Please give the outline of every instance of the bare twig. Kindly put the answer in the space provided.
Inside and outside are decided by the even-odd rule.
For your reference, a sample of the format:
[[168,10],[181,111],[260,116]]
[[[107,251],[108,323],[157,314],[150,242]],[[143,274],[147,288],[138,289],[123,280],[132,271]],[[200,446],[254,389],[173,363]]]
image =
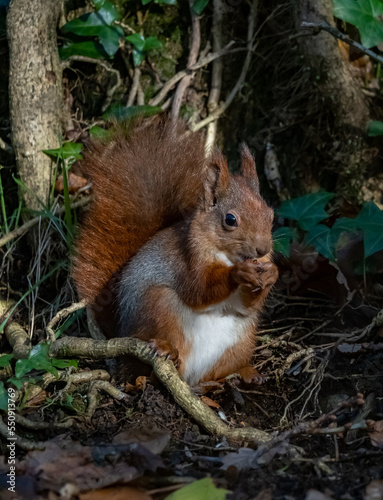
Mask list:
[[[16,229],[8,233],[0,239],[0,247],[1,247],[20,236],[21,236],[26,232],[33,227],[38,224],[42,217],[41,216],[37,216]],[[71,204],[71,209],[75,209],[83,206],[87,204],[91,200],[91,196],[86,196],[78,201]],[[58,207],[57,214],[61,214],[65,212],[65,206]]]
[[0,148],[2,149],[7,153],[11,155],[15,155],[13,147],[7,143],[1,138],[0,139]]
[[129,94],[127,104],[126,106],[129,107],[133,105],[136,98],[136,97],[140,83],[141,70],[137,67],[134,70],[133,80],[131,88]]
[[[213,113],[218,106],[220,97],[222,82],[222,78],[223,62],[221,58],[214,60],[212,67],[211,87],[208,100],[208,110],[209,114]],[[223,5],[222,0],[214,0],[213,4],[214,8],[213,27],[213,50],[218,53],[222,48],[222,32],[223,10]],[[213,147],[215,143],[217,128],[217,121],[213,121],[208,125],[205,146],[207,151],[210,151]]]
[[97,396],[100,390],[104,391],[114,398],[120,400],[127,399],[128,395],[122,392],[115,387],[109,382],[104,380],[96,380],[91,383],[90,388],[87,395],[88,402],[88,406],[86,414],[88,418],[92,417],[96,409],[98,404],[98,400]]
[[[45,444],[41,442],[34,442],[27,439],[21,437],[13,433],[12,437],[13,441],[16,445],[22,449],[27,451],[36,450],[45,450]],[[9,432],[8,426],[4,422],[2,418],[0,418],[0,435],[4,437],[6,440],[10,437]],[[8,441],[7,440],[8,445],[10,442]]]
[[[192,30],[191,45],[187,65],[187,70],[197,62],[197,60],[200,48],[201,39],[200,22],[199,18],[193,8],[193,0],[189,0],[191,16],[192,18]],[[184,77],[180,82],[174,95],[171,114],[172,120],[177,120],[180,110],[184,94],[194,78],[194,74],[191,73],[184,76]]]
[[232,102],[237,94],[243,86],[251,60],[253,49],[254,51],[253,42],[254,30],[258,9],[258,0],[253,0],[251,4],[251,9],[249,19],[247,37],[247,52],[241,73],[234,87],[224,102],[219,106],[206,118],[195,125],[192,130],[196,131],[216,120],[225,112]]
[[314,35],[318,34],[321,31],[326,31],[334,37],[358,49],[362,52],[366,54],[372,59],[376,61],[383,64],[383,57],[378,55],[373,51],[365,47],[361,44],[353,40],[347,35],[341,32],[336,28],[332,26],[325,22],[316,23],[306,22],[301,22],[301,28],[306,29],[310,29],[314,31]]
[[57,323],[57,322],[66,317],[72,313],[76,311],[84,308],[87,306],[87,302],[85,300],[79,301],[81,302],[70,304],[72,305],[59,311],[52,319],[48,324],[46,328],[48,336],[48,340],[52,342],[56,341],[55,335],[55,331],[54,333],[53,328]]
[[107,89],[106,95],[106,99],[102,107],[102,111],[105,111],[109,106],[112,100],[114,94],[116,90],[120,87],[121,83],[121,76],[119,71],[111,66],[107,61],[105,61],[85,56],[77,55],[72,55],[66,60],[62,62],[64,67],[69,67],[71,62],[74,61],[85,62],[101,66],[109,72],[115,74],[116,78],[116,83],[112,86]]
[[212,53],[200,59],[197,63],[186,69],[180,71],[167,81],[155,97],[152,98],[148,103],[153,106],[159,105],[161,101],[165,98],[168,92],[185,76],[207,65],[214,60],[227,54],[239,51],[243,51],[247,48],[242,48],[230,49],[235,42],[231,40],[219,53]]

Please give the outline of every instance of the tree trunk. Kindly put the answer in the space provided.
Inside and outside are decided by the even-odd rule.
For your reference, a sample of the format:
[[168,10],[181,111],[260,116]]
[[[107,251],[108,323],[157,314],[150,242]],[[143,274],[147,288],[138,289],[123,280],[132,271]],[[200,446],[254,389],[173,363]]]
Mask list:
[[61,134],[62,82],[62,71],[58,54],[56,29],[62,2],[57,0],[34,0],[31,4],[30,0],[12,0],[7,18],[7,32],[10,55],[10,81],[9,85],[12,138],[20,178],[27,188],[22,194],[27,208],[37,210],[42,208],[49,200],[53,163],[41,150],[59,147],[59,138]]
[[[325,98],[329,99],[334,103],[333,110],[338,125],[352,127],[365,131],[369,116],[369,107],[367,99],[364,95],[360,85],[353,75],[350,63],[342,56],[336,39],[328,33],[323,31],[318,34],[303,36],[299,39],[302,51],[307,61],[319,77],[319,86]],[[332,11],[332,0],[301,0],[295,3],[295,19],[297,32],[302,32],[301,23],[306,22],[316,23],[325,21],[334,27]]]
[[[352,66],[341,53],[336,39],[328,33],[323,31],[317,34],[302,36],[298,39],[304,56],[310,66],[314,71],[318,80],[318,87],[331,111],[334,117],[334,135],[342,145],[337,165],[338,181],[337,190],[351,200],[361,202],[361,187],[365,180],[366,171],[376,153],[367,143],[366,132],[367,124],[370,118],[369,102],[362,90],[362,83],[355,77]],[[303,21],[313,23],[326,22],[334,26],[334,21],[332,11],[333,7],[332,0],[300,0],[294,3],[294,14],[297,33],[302,33],[301,25]]]

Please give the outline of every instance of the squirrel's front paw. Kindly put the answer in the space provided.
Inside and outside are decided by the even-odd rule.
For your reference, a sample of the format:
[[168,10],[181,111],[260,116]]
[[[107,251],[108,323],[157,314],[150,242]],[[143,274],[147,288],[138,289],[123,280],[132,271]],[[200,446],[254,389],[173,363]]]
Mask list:
[[278,276],[278,271],[276,266],[272,262],[263,263],[256,260],[247,260],[234,265],[232,272],[232,277],[238,284],[252,287],[254,291],[261,290],[275,283]]
[[152,351],[157,355],[173,361],[174,364],[177,368],[179,361],[179,355],[178,351],[170,341],[163,340],[157,339],[152,339],[147,342]]

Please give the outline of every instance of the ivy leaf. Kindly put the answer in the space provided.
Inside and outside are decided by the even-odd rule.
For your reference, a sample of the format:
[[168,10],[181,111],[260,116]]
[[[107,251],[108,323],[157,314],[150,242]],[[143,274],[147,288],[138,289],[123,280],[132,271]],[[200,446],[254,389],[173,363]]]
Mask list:
[[339,18],[357,27],[360,33],[362,44],[367,48],[374,47],[383,41],[383,24],[379,17],[383,14],[383,2],[380,0],[334,0],[334,15]]
[[153,49],[162,47],[162,43],[155,37],[149,37],[145,40],[144,36],[138,33],[136,33],[126,37],[126,40],[130,42],[134,46],[133,53],[133,57],[134,65],[138,66],[142,63],[145,58],[147,52]]
[[114,118],[118,120],[124,120],[136,117],[141,115],[145,116],[149,116],[157,114],[161,112],[162,108],[159,106],[154,106],[146,105],[125,107],[120,104],[112,104],[108,109],[103,115],[103,118],[107,120]]
[[0,356],[0,368],[4,368],[9,366],[9,364],[10,360],[15,356],[12,354],[8,354]]
[[282,254],[283,256],[288,257],[290,253],[290,249],[291,241],[297,239],[297,234],[296,230],[288,227],[282,227],[273,232],[273,247],[274,251]]
[[305,230],[308,230],[319,222],[328,217],[328,213],[323,209],[329,200],[336,196],[332,193],[324,192],[319,192],[317,193],[309,194],[290,200],[283,202],[280,208],[276,211],[277,215],[283,217],[297,221],[300,227]]
[[194,12],[198,15],[200,15],[209,2],[209,0],[195,0],[193,4],[193,8]]
[[95,12],[85,14],[66,23],[61,29],[62,33],[72,33],[79,36],[99,36],[101,32],[100,28],[110,27],[113,22],[120,19],[120,15],[115,7],[109,2],[105,1],[102,8]]
[[383,122],[381,121],[370,121],[367,128],[367,132],[368,136],[373,137],[379,136],[383,135]]
[[135,33],[126,37],[126,40],[130,42],[137,50],[142,51],[143,51],[145,44],[145,40],[144,36],[139,33]]
[[335,247],[337,239],[337,235],[333,233],[330,228],[321,224],[312,227],[308,232],[305,237],[304,242],[306,245],[313,246],[319,253],[325,257],[331,262],[336,262],[336,249]]
[[49,156],[62,159],[66,159],[74,157],[76,159],[83,159],[80,153],[82,149],[83,145],[71,142],[65,142],[61,147],[56,149],[42,150],[42,152]]
[[148,37],[145,41],[144,48],[144,52],[149,52],[147,51],[151,50],[163,47],[162,46],[162,42],[155,37]]
[[74,360],[64,360],[52,358],[49,355],[49,345],[45,343],[43,344],[37,344],[31,351],[28,359],[21,359],[16,362],[15,369],[15,374],[17,379],[21,379],[26,374],[33,370],[42,370],[53,374],[58,379],[58,372],[56,368],[66,368],[69,366],[73,366],[77,367],[77,362]]
[[230,493],[229,491],[221,488],[217,488],[214,484],[211,478],[203,478],[205,479],[198,480],[178,490],[167,496],[165,500],[225,500],[228,493]]
[[383,249],[383,211],[373,202],[368,202],[363,207],[359,214],[355,219],[356,224],[363,234],[364,246],[364,254],[366,258]]
[[69,58],[74,55],[79,55],[96,59],[104,59],[108,58],[108,55],[104,48],[102,44],[96,41],[72,42],[69,41],[59,48],[59,53],[60,59],[64,60]]
[[108,56],[112,57],[116,53],[119,48],[120,44],[120,40],[124,34],[122,29],[118,27],[103,27],[98,36],[101,44],[105,50]]

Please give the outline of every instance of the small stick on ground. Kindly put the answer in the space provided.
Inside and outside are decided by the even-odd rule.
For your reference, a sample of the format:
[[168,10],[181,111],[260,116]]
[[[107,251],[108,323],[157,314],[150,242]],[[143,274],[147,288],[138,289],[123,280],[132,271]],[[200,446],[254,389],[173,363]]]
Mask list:
[[73,419],[69,419],[63,422],[38,422],[32,421],[20,415],[16,414],[15,419],[16,423],[25,428],[31,430],[42,430],[55,428],[60,429],[66,429],[72,427],[74,422]]
[[46,328],[49,342],[53,342],[56,340],[55,335],[53,328],[61,319],[65,318],[72,313],[76,311],[84,308],[87,306],[87,302],[85,300],[79,301],[81,302],[70,304],[72,305],[59,311],[52,319],[48,324]]
[[6,439],[8,443],[14,442],[17,446],[26,451],[41,450],[45,450],[45,443],[31,441],[21,437],[14,433],[11,437],[14,438],[14,441],[8,441],[9,436],[9,432],[8,427],[0,417],[0,435]]
[[123,400],[128,398],[128,395],[120,391],[107,381],[97,380],[92,382],[89,390],[87,395],[88,399],[88,407],[86,412],[86,416],[90,419],[93,415],[98,403],[97,394],[102,390],[104,391],[114,398],[118,400]]

